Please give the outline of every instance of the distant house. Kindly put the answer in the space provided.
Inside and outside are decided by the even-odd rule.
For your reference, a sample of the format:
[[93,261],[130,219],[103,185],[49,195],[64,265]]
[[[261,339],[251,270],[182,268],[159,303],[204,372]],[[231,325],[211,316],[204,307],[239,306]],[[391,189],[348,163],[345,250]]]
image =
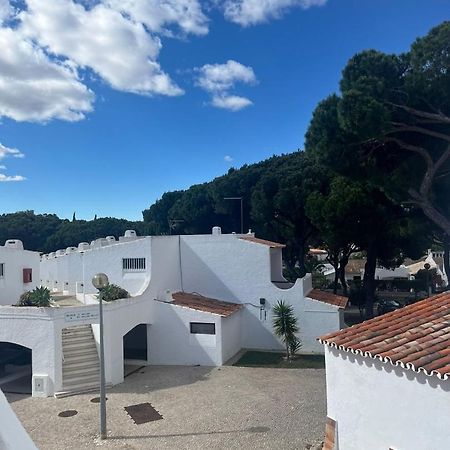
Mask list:
[[446,292],[393,312],[320,338],[325,348],[327,388],[327,414],[325,450],[378,450],[382,449],[403,450],[421,450],[450,449],[450,292]]
[[5,245],[0,247],[0,305],[11,305],[17,303],[21,294],[38,286],[40,282],[39,267],[40,269],[40,258],[39,253],[31,251],[24,250],[22,242],[16,239],[11,239],[6,241]]
[[98,303],[91,280],[95,273],[104,272],[111,282],[126,289],[132,297],[104,304],[106,381],[113,385],[124,381],[124,363],[220,366],[242,349],[283,350],[283,345],[273,331],[273,307],[280,299],[292,305],[299,322],[299,337],[302,343],[301,353],[323,353],[323,346],[315,339],[321,334],[338,330],[344,325],[342,313],[348,299],[312,289],[311,275],[291,283],[282,276],[282,244],[257,238],[254,234],[222,234],[220,227],[214,227],[211,234],[175,236],[138,236],[130,229],[118,241],[113,237],[103,238],[41,256],[41,284],[57,293],[77,299],[78,306],[46,308],[24,308],[4,307],[0,309],[0,340],[32,349],[33,395],[42,396],[83,390],[98,385]]
[[328,253],[326,250],[315,248],[311,248],[308,253],[308,255],[315,258],[320,261],[324,261],[327,259]]

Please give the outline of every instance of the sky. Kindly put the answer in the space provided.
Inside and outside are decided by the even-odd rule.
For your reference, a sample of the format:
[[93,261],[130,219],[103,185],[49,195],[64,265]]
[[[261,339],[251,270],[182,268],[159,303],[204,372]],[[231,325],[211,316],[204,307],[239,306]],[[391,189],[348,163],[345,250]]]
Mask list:
[[415,39],[450,17],[450,0],[76,0],[0,0],[0,213],[31,209],[39,213],[55,213],[69,219],[75,211],[78,218],[120,217],[141,221],[143,211],[165,192],[208,181],[227,172],[230,167],[237,167],[301,148],[312,112],[319,101],[337,90],[341,72],[349,58],[357,52],[371,48],[390,53],[405,52]]

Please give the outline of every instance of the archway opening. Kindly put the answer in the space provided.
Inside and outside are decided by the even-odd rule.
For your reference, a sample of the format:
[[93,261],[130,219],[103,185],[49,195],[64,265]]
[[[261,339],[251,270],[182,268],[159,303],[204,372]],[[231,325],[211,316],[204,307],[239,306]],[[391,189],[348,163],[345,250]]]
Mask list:
[[16,344],[8,342],[0,342],[0,389],[5,393],[28,394],[32,394],[32,349]]
[[139,324],[124,335],[123,340],[124,373],[124,377],[136,371],[138,368],[147,364],[148,359],[147,324]]

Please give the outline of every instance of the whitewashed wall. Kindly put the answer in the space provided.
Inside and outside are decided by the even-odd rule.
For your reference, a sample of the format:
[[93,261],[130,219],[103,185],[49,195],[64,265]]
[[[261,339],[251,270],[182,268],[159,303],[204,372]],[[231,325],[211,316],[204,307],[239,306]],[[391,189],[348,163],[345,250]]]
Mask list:
[[[98,304],[91,299],[92,304],[87,306],[66,308],[0,307],[0,342],[10,342],[32,349],[32,364],[33,378],[40,376],[48,377],[49,382],[44,396],[52,395],[62,389],[62,330],[68,327],[91,323],[97,343],[99,342],[98,324]],[[151,303],[143,297],[128,298],[104,304],[105,367],[106,382],[114,384],[123,382],[123,336],[138,324],[151,324]],[[92,318],[74,321],[68,319],[67,315],[76,313],[89,313]],[[39,395],[33,388],[33,396]]]
[[[310,276],[300,279],[290,289],[281,289],[272,282],[273,278],[277,281],[283,280],[281,272],[281,249],[273,249],[268,246],[242,240],[236,235],[181,236],[181,265],[183,289],[188,292],[197,292],[203,295],[228,301],[245,304],[241,316],[241,348],[278,350],[285,348],[273,332],[273,320],[272,307],[281,299],[292,305],[298,317],[301,330],[300,336],[303,342],[302,351],[306,353],[323,353],[323,347],[316,342],[316,338],[325,332],[329,332],[340,329],[340,314],[337,307],[314,301],[312,305],[310,300],[305,300],[305,295],[312,289]],[[260,312],[260,298],[266,298],[265,312]]]
[[[0,246],[0,263],[4,263],[4,277],[0,277],[0,305],[11,305],[17,303],[21,294],[29,290],[32,290],[40,284],[40,274],[39,253],[30,251]],[[32,268],[32,283],[23,283],[23,268]]]
[[429,450],[450,448],[450,380],[440,380],[436,377],[430,377],[397,367],[325,346],[327,389],[327,400],[328,416],[337,422],[338,450],[375,450],[386,449]]
[[0,450],[37,450],[37,448],[25,430],[10,406],[2,391],[0,389]]
[[[91,282],[92,277],[99,272],[103,272],[107,274],[111,282],[120,286],[129,291],[131,295],[138,295],[142,293],[150,280],[151,266],[151,238],[147,237],[127,241],[117,242],[111,245],[101,247],[91,246],[83,252],[75,252],[48,258],[44,257],[41,262],[41,276],[42,284],[50,288],[65,292],[69,294],[75,294],[77,285],[85,284],[85,293],[91,294],[96,291]],[[122,267],[122,258],[146,258],[146,271],[124,271]]]
[[[221,335],[221,316],[155,301],[154,318],[152,325],[149,329],[149,356],[151,364],[164,365],[195,365],[216,366],[222,364]],[[190,334],[190,322],[206,322],[215,324],[216,331],[215,335]]]
[[332,331],[329,330],[338,330],[344,327],[343,316],[338,308],[310,298],[305,297],[301,303],[298,314],[299,314],[300,337],[302,344],[302,351],[308,353],[323,353],[323,346],[316,338]]
[[242,348],[241,341],[241,329],[242,311],[238,311],[233,314],[227,317],[223,317],[221,323],[222,354],[222,363],[226,363],[229,359],[236,355]]

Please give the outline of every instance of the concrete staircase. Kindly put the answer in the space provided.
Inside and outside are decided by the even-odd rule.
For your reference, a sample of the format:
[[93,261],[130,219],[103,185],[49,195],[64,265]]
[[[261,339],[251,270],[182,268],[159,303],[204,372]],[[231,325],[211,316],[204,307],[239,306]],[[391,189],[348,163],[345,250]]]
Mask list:
[[93,333],[90,325],[81,325],[63,329],[62,334],[62,348],[63,352],[62,375],[62,392],[55,393],[55,397],[60,398],[72,395],[93,391],[99,389],[100,373],[100,367],[99,358]]

